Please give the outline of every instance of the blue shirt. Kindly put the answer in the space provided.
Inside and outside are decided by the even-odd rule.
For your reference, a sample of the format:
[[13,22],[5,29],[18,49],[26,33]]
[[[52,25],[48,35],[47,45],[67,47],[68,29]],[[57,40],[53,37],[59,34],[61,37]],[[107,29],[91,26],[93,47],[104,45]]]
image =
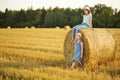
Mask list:
[[91,16],[92,18],[92,14],[90,13],[87,15],[83,15],[83,22],[81,23],[85,23],[89,25],[90,26],[89,20]]

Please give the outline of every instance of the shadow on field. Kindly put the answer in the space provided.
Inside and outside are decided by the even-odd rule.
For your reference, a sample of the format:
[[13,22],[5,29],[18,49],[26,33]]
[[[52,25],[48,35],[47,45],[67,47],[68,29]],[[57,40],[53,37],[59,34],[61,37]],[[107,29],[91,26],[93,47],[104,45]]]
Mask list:
[[111,75],[111,77],[119,76],[120,78],[120,69],[110,69],[112,70],[108,69],[110,70],[106,70],[107,73]]
[[[63,51],[57,50],[50,49],[50,50],[43,48],[30,47],[26,46],[28,47],[22,46],[18,46],[6,45],[2,45],[3,48],[7,48],[16,49],[29,50],[35,51],[39,51],[47,53],[47,52],[52,53],[56,53],[61,54],[62,52]],[[1,45],[0,44],[0,46],[1,46]]]
[[[58,67],[63,67],[65,63],[64,58],[61,57],[61,56],[60,54],[60,58],[59,60],[59,54],[64,53],[60,50],[50,50],[42,48],[35,48],[29,47],[17,46],[19,47],[13,46],[8,45],[6,46],[6,45],[2,47],[8,48],[21,49],[25,50],[38,51],[46,53],[48,55],[45,55],[41,53],[40,55],[36,55],[31,53],[21,54],[18,52],[11,51],[10,53],[3,50],[2,52],[1,50],[1,58],[8,60],[9,61],[6,61],[0,62],[0,68],[10,67],[19,68],[35,67],[39,67],[43,66],[45,67],[50,66],[55,67],[53,66]],[[50,55],[49,57],[49,53],[52,54],[53,54],[53,55]],[[54,54],[57,56],[54,57]],[[39,54],[39,52],[36,53]],[[56,55],[57,53],[58,55]],[[42,56],[43,55],[45,56]]]
[[48,61],[44,62],[46,61],[42,62],[33,63],[29,62],[22,62],[18,61],[12,62],[0,62],[0,68],[33,68],[46,67],[64,67],[65,65],[65,61],[61,60],[62,61]]

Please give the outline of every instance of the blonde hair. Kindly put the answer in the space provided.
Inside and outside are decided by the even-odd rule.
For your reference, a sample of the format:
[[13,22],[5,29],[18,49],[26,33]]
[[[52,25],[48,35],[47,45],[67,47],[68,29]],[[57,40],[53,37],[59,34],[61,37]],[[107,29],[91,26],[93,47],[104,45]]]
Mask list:
[[82,37],[82,34],[81,33],[77,33],[78,36]]

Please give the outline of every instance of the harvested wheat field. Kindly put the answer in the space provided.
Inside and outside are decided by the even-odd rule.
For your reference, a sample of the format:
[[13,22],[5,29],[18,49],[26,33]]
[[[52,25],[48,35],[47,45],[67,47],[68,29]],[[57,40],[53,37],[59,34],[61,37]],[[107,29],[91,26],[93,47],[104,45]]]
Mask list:
[[[115,29],[112,31],[108,29],[111,33],[116,34],[118,34],[113,37],[115,37],[115,41],[111,36],[108,36],[111,40],[108,41],[113,43],[110,44],[112,45],[116,44],[116,40],[117,42],[117,53],[116,57],[114,61],[110,61],[104,64],[99,65],[99,67],[94,69],[91,68],[91,69],[87,67],[81,68],[78,65],[77,68],[75,70],[71,71],[66,63],[64,55],[65,55],[63,50],[64,46],[64,41],[67,34],[69,34],[68,38],[69,38],[70,41],[70,30],[60,29],[51,28],[51,29],[26,29],[17,29],[11,28],[13,29],[0,29],[0,80],[102,80],[100,79],[107,80],[120,80],[120,57],[118,54],[120,53],[120,49],[119,39],[120,41],[119,33],[120,33],[119,29]],[[109,52],[106,55],[111,54],[108,56],[106,56],[109,60],[109,56],[110,56],[115,53]],[[70,49],[72,50],[71,45],[69,44],[66,46],[70,46],[65,50]],[[109,50],[113,51],[113,49],[114,47],[111,47],[110,45]],[[107,33],[103,33],[101,34],[110,35]],[[69,42],[67,38],[67,42]],[[68,53],[68,56],[70,59],[69,55]],[[101,39],[105,39],[105,36],[104,38]],[[107,44],[106,49],[108,46]],[[71,52],[69,52],[70,54],[71,55]],[[106,57],[104,56],[103,58],[105,58]],[[95,59],[94,57],[92,60]],[[98,59],[97,63],[99,61]],[[102,31],[105,32],[107,31]]]

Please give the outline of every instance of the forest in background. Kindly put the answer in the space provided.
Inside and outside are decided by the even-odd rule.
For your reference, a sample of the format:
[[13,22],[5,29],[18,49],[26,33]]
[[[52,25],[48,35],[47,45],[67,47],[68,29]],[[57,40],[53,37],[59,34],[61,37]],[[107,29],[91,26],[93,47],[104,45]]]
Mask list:
[[[45,8],[33,10],[33,8],[32,7],[25,10],[24,9],[18,10],[9,10],[7,7],[6,10],[4,12],[0,11],[0,28],[6,28],[7,26],[11,26],[13,28],[23,28],[27,26],[28,27],[35,26],[37,28],[53,28],[57,26],[61,27],[62,28],[66,25],[72,26],[71,27],[71,28],[76,25],[81,23],[83,18],[82,15],[82,8],[70,9],[72,8],[57,8],[59,7],[46,9]],[[120,28],[120,10],[114,9],[112,7],[108,7],[104,4],[97,4],[93,7],[90,7],[93,17],[93,21],[92,21],[94,29],[95,28]]]

